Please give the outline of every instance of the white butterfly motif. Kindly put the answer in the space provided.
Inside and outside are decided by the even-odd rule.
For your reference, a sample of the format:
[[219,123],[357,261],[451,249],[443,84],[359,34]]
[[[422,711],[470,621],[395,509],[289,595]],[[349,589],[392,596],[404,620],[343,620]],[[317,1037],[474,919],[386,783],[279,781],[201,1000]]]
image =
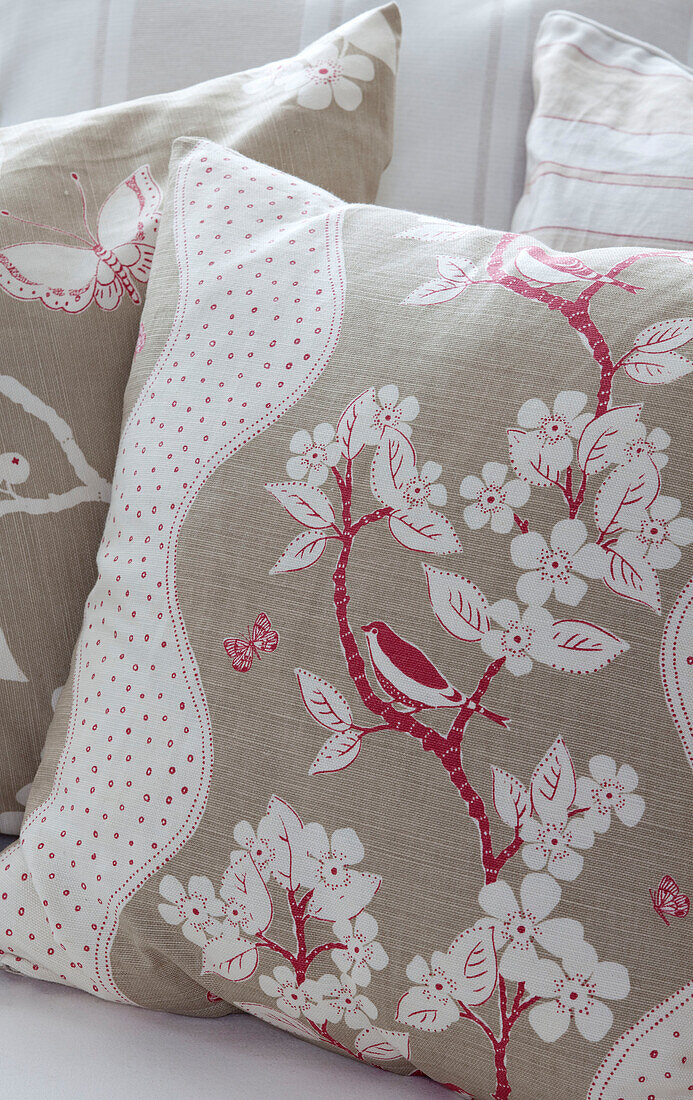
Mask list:
[[0,213],[15,220],[72,238],[77,244],[67,244],[44,241],[23,242],[0,249],[0,289],[22,301],[41,300],[49,309],[75,313],[83,312],[94,301],[102,309],[111,311],[117,307],[125,292],[136,306],[143,300],[133,281],[148,281],[154,249],[154,241],[160,218],[161,191],[152,176],[148,165],[143,165],[114,189],[104,202],[98,214],[96,236],[92,233],[87,220],[86,198],[76,172],[70,174],[80,194],[86,237],[18,217],[4,209]]

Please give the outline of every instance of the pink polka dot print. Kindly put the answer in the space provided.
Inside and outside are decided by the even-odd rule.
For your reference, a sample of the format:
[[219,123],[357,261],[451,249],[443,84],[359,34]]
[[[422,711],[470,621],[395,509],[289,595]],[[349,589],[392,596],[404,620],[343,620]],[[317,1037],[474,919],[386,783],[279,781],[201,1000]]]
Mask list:
[[[26,823],[21,840],[0,861],[0,963],[79,986],[110,999],[125,999],[112,978],[109,955],[122,906],[191,837],[204,811],[213,769],[212,733],[200,675],[181,614],[176,586],[176,547],[181,527],[202,485],[227,457],[270,425],[307,392],[326,365],[338,339],[344,295],[340,237],[342,207],[332,196],[207,142],[199,142],[180,161],[172,200],[177,263],[181,274],[177,312],[171,335],[125,426],[114,476],[113,496],[98,560],[98,579],[88,599],[76,656],[73,701],[65,746],[50,795]],[[150,285],[148,302],[156,296],[156,285]]]

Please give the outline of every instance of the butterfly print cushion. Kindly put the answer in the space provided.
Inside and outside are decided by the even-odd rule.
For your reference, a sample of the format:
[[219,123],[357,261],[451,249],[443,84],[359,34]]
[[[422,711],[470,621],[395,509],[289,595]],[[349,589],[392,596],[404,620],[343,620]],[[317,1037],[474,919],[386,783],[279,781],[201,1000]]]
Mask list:
[[110,999],[204,1016],[240,1009],[341,1054],[404,1074],[423,1073],[477,1100],[550,1100],[559,1081],[561,1100],[680,1100],[693,1085],[691,949],[691,726],[671,687],[691,663],[693,637],[685,610],[693,549],[688,449],[693,342],[690,268],[676,252],[607,250],[570,256],[541,249],[534,240],[373,207],[345,205],[329,194],[205,140],[177,142],[144,320],[148,338],[130,373],[112,502],[69,682],[60,699],[20,839],[0,866],[0,943],[6,966]]
[[0,330],[0,544],[4,576],[0,604],[0,833],[17,832],[57,695],[67,677],[70,655],[80,624],[84,600],[94,580],[94,561],[107,509],[125,386],[133,355],[142,353],[151,334],[139,324],[165,198],[163,192],[172,139],[189,131],[222,140],[266,162],[297,173],[353,201],[372,200],[390,155],[399,28],[398,10],[392,5],[362,16],[313,44],[297,57],[178,92],[73,116],[24,124],[0,131]]

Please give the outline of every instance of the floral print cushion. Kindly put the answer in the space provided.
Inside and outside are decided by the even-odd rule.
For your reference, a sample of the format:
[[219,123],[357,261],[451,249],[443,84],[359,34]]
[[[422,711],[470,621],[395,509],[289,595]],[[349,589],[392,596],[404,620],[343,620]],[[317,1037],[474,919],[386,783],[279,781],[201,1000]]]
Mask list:
[[340,202],[332,195],[207,141],[187,139],[173,147],[171,194],[143,319],[146,342],[134,361],[98,573],[19,841],[0,863],[0,945],[5,966],[112,999],[202,1016],[243,1010],[340,1054],[406,1075],[425,1075],[474,1100],[619,1100],[679,1100],[693,1088],[690,892],[692,619],[690,462],[691,270],[686,254],[645,249],[556,254],[523,237]]
[[110,497],[124,392],[133,354],[143,354],[148,334],[139,324],[158,234],[171,141],[182,133],[201,133],[327,187],[348,201],[373,201],[391,150],[400,26],[395,4],[361,15],[308,46],[296,57],[166,94],[71,116],[21,124],[1,131],[2,209],[0,216],[0,537],[5,575],[0,612],[0,833],[19,833],[26,797],[52,715],[51,702],[65,682],[85,600],[95,576],[94,563]]

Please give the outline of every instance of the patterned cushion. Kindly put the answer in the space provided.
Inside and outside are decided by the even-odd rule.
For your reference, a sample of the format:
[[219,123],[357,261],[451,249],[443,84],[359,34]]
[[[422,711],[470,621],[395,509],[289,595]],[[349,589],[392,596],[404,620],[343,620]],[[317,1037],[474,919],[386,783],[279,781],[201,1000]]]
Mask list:
[[355,19],[292,59],[174,93],[75,116],[24,124],[0,132],[3,214],[0,218],[0,530],[4,575],[0,611],[0,832],[17,832],[52,711],[66,677],[85,598],[95,578],[94,560],[105,517],[122,411],[122,398],[135,346],[141,351],[145,335],[136,333],[151,263],[172,139],[191,131],[223,140],[252,155],[306,177],[355,202],[373,199],[391,148],[399,17],[394,5]]
[[170,190],[143,320],[146,342],[129,379],[112,502],[69,682],[61,697],[22,834],[0,863],[0,941],[5,965],[108,998],[200,1016],[242,1009],[314,1042],[402,1074],[423,1073],[470,1096],[508,1100],[565,1100],[679,1100],[693,1084],[690,921],[691,589],[692,494],[689,473],[691,269],[678,253],[612,250],[552,255],[531,239],[340,202],[326,193],[205,140],[176,144]]
[[534,59],[535,109],[527,135],[527,175],[524,193],[513,216],[513,230],[532,233],[555,248],[575,249],[618,244],[693,249],[693,71],[656,48],[569,13],[555,11],[543,20],[536,43]]

